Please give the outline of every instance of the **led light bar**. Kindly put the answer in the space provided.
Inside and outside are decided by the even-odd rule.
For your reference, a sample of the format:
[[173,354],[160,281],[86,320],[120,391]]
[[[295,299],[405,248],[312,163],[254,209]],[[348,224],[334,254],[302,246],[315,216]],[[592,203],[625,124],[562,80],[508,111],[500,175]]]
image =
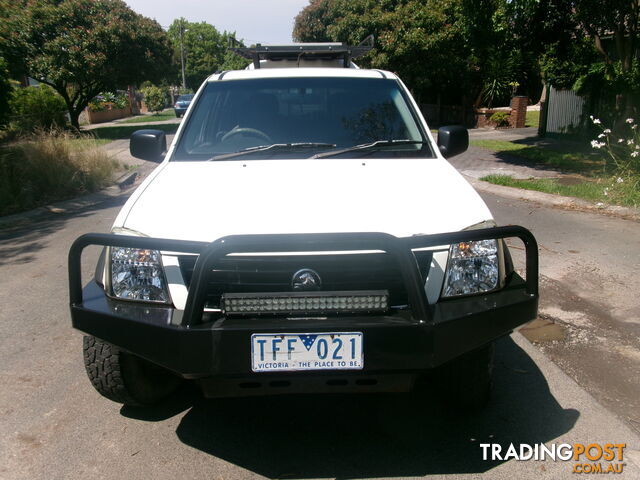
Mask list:
[[374,311],[385,311],[388,307],[389,295],[387,291],[342,291],[340,292],[270,293],[246,293],[238,294],[228,293],[223,296],[223,308],[226,314],[231,315],[266,314],[350,313],[358,313]]

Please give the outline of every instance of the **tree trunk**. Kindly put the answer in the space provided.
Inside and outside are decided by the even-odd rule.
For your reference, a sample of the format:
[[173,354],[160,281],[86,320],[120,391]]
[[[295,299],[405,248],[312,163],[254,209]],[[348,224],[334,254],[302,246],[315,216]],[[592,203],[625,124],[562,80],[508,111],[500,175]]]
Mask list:
[[80,131],[79,124],[79,115],[81,110],[76,110],[69,96],[65,85],[53,84],[49,83],[49,85],[55,89],[58,92],[65,102],[69,115],[70,121],[72,126],[76,131]]
[[545,81],[543,81],[542,84],[542,90],[538,104],[540,104],[540,105],[546,102],[547,98],[547,86]]
[[475,110],[479,109],[482,102],[482,98],[484,93],[484,89],[481,89],[478,94],[475,101],[474,102],[473,106]]
[[70,119],[72,127],[77,131],[80,131],[79,120],[79,116],[82,110],[82,109],[76,111],[75,109],[71,108],[69,110]]

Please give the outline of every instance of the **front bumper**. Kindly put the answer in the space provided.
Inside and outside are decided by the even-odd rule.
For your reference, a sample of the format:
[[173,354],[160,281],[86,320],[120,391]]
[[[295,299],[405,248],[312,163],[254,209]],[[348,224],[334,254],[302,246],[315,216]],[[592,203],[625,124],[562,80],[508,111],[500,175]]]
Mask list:
[[[116,235],[87,234],[76,240],[69,254],[70,303],[72,323],[75,328],[122,348],[187,378],[214,379],[250,384],[252,379],[282,379],[282,373],[253,373],[251,369],[251,333],[307,333],[359,331],[363,333],[364,369],[360,371],[328,372],[332,378],[392,374],[400,376],[431,369],[507,334],[518,326],[535,318],[537,314],[538,286],[537,244],[532,234],[522,227],[500,227],[402,239],[382,234],[275,235],[228,237],[209,244]],[[342,250],[381,249],[395,256],[400,265],[410,304],[409,309],[383,315],[344,316],[301,319],[276,317],[244,318],[222,317],[210,322],[204,313],[205,291],[208,273],[219,258],[228,254],[255,251]],[[80,275],[80,259],[83,248],[90,244],[159,249],[167,251],[199,253],[184,313],[172,307],[114,300],[106,296],[102,287],[92,280],[83,290]],[[427,303],[421,278],[411,254],[411,248],[451,244],[455,242],[519,236],[525,244],[527,255],[526,282],[514,272],[503,289],[488,294],[443,300],[432,306]],[[328,375],[324,372],[293,372],[285,377],[311,378]]]

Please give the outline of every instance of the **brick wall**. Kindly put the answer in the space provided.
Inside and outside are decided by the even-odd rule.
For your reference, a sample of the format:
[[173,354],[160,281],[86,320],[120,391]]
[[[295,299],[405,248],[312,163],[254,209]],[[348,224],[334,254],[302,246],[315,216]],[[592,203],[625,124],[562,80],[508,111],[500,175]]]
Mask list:
[[526,96],[514,96],[511,101],[511,112],[509,122],[511,128],[525,128],[528,99]]
[[99,123],[108,122],[117,119],[127,117],[131,115],[131,111],[129,107],[122,109],[113,109],[94,112],[86,109],[88,120],[90,124],[95,124]]

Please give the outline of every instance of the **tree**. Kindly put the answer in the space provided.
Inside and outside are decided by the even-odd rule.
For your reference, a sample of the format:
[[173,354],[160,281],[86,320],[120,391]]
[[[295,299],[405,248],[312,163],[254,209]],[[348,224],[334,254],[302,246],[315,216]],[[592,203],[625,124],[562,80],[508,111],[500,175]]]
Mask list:
[[[633,67],[633,62],[637,57],[640,11],[640,2],[636,0],[600,0],[596,2],[592,0],[577,0],[575,4],[576,18],[592,40],[597,50],[607,64],[611,65],[616,57],[620,63],[622,72],[629,72]],[[605,36],[612,36],[615,54],[614,58],[613,52],[606,49],[602,41]]]
[[245,68],[250,62],[249,60],[242,57],[229,50],[228,49],[225,53],[223,62],[219,69],[223,71],[230,70],[241,70]]
[[575,0],[576,20],[593,44],[600,57],[601,63],[591,65],[588,73],[581,78],[577,85],[584,92],[594,93],[594,89],[610,97],[615,97],[614,106],[618,113],[618,123],[633,114],[640,102],[640,61],[638,57],[640,26],[640,0],[600,0],[596,2],[585,0]]
[[0,28],[0,45],[11,53],[10,59],[18,57],[17,52],[22,52],[24,69],[31,77],[54,88],[63,98],[69,112],[72,125],[79,129],[78,116],[91,99],[102,91],[114,90],[146,80],[157,81],[165,75],[171,60],[171,49],[166,34],[158,23],[134,12],[121,0],[35,0],[27,3],[27,7],[13,12]]
[[382,68],[398,72],[411,88],[415,96],[421,101],[460,102],[464,93],[473,90],[474,69],[469,64],[472,52],[467,41],[461,0],[431,0],[427,2],[420,0],[314,0],[296,18],[293,34],[297,41],[338,41],[356,44],[372,33],[376,40],[375,48],[366,56],[358,60],[358,64],[367,67]]
[[23,12],[27,5],[28,0],[0,0],[0,54],[4,59],[9,78],[18,79],[24,77],[27,73],[24,59],[27,54],[27,46],[24,42],[23,35],[25,26]]
[[640,96],[639,20],[640,16],[640,0],[321,0],[312,0],[296,17],[293,34],[297,41],[340,41],[355,44],[372,32],[376,38],[376,48],[357,62],[363,66],[388,69],[397,72],[408,84],[417,98],[424,102],[456,102],[479,105],[505,102],[515,89],[536,101],[541,94],[543,82],[562,88],[572,88],[592,98],[592,107],[600,104],[598,116],[607,118],[608,111],[620,121],[639,114]]
[[175,79],[182,78],[179,73],[181,66],[181,55],[184,54],[186,86],[195,91],[207,77],[219,70],[242,68],[248,64],[242,58],[228,51],[229,37],[235,38],[235,33],[220,32],[212,25],[205,22],[188,22],[183,17],[173,21],[167,32],[174,49],[174,65]]
[[335,7],[335,0],[310,0],[310,3],[296,16],[292,36],[295,40],[300,41],[329,42],[334,40],[329,35],[327,29],[339,16],[339,9]]

